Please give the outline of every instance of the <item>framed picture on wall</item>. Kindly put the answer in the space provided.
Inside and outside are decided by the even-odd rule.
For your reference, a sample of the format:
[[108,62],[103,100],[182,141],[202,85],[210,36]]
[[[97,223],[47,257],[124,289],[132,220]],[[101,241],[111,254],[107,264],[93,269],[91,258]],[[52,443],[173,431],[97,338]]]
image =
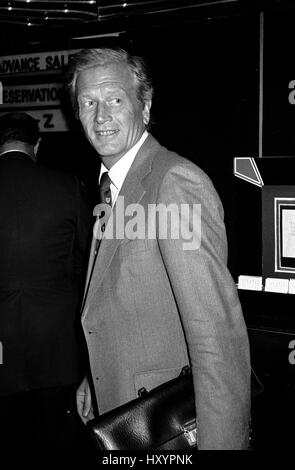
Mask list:
[[265,185],[262,192],[262,257],[263,277],[295,278],[295,186]]
[[274,213],[275,235],[275,272],[295,273],[295,197],[286,198],[278,197],[274,197]]

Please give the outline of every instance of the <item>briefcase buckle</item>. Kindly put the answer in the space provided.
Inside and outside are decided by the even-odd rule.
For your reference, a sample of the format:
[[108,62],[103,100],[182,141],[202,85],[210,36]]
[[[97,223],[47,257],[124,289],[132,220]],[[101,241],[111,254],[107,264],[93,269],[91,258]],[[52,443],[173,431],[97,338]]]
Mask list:
[[190,446],[193,447],[197,445],[197,427],[196,420],[194,419],[184,424],[183,429],[184,427],[184,434]]

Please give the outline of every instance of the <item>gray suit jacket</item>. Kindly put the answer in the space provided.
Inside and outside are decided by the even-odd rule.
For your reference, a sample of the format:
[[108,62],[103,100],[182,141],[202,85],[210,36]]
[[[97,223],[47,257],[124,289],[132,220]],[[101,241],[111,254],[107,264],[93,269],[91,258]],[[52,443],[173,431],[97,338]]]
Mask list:
[[[130,235],[122,237],[122,200],[114,205],[112,222],[108,223],[113,229],[122,238],[102,239],[85,300],[82,316],[82,322],[88,346],[92,375],[99,412],[103,413],[137,397],[138,390],[142,387],[150,389],[178,375],[184,365],[190,364],[193,372],[200,449],[242,449],[248,446],[248,425],[250,410],[250,370],[248,337],[235,285],[227,269],[227,245],[221,203],[211,182],[204,172],[193,163],[162,147],[150,134],[137,154],[125,180],[119,196],[124,196],[125,218],[125,229],[139,230],[135,223],[145,214],[144,228],[141,232],[141,238],[130,239]],[[152,215],[147,216],[151,204],[201,204],[201,245],[195,250],[183,250],[184,239],[173,239],[168,229],[168,238],[159,233],[161,221]],[[131,218],[126,211],[129,204],[140,204],[129,208],[134,211]],[[148,237],[148,229],[152,233],[157,235]]]

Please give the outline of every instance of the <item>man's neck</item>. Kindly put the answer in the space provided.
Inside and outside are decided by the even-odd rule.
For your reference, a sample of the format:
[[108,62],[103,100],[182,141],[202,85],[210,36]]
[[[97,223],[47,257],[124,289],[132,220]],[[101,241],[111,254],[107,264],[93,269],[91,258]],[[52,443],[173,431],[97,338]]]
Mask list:
[[146,138],[148,134],[149,133],[145,130],[142,134],[140,138],[126,153],[122,153],[122,154],[115,157],[111,156],[100,156],[101,160],[105,167],[109,170],[120,160],[131,151],[136,147],[140,147]]

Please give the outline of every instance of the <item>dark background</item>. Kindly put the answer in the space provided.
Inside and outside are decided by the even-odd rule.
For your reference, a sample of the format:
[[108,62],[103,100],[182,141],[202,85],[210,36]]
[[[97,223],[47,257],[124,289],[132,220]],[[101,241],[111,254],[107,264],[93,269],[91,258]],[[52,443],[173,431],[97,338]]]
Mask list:
[[[149,60],[154,80],[155,95],[152,110],[154,123],[151,131],[162,144],[195,162],[210,176],[223,202],[229,245],[229,267],[236,282],[239,274],[262,275],[262,260],[261,189],[233,176],[233,158],[238,157],[258,157],[261,146],[263,157],[295,156],[295,106],[288,101],[290,80],[295,80],[294,50],[295,46],[295,7],[292,2],[270,1],[254,2],[256,7],[244,8],[245,2],[235,2],[240,8],[228,8],[229,2],[219,2],[219,8],[189,9],[177,14],[141,15],[73,29],[66,29],[49,35],[47,31],[20,37],[11,38],[6,31],[7,41],[0,44],[0,55],[20,53],[93,47],[109,42],[98,34],[124,31],[115,42],[119,45],[126,45]],[[295,417],[295,365],[289,362],[290,343],[295,337],[295,298],[291,295],[262,292],[239,291],[250,340],[252,364],[265,388],[264,393],[253,402],[254,448],[268,451],[293,448],[293,425]],[[89,192],[90,204],[96,200],[99,159],[82,134],[79,124],[69,115],[71,130],[66,133],[44,134],[39,156],[40,163],[78,174]],[[259,102],[263,102],[262,143],[259,147]],[[259,55],[263,40],[263,64]],[[288,184],[292,184],[292,175],[288,175]],[[260,28],[263,19],[264,35]],[[263,71],[263,85],[259,80]]]

